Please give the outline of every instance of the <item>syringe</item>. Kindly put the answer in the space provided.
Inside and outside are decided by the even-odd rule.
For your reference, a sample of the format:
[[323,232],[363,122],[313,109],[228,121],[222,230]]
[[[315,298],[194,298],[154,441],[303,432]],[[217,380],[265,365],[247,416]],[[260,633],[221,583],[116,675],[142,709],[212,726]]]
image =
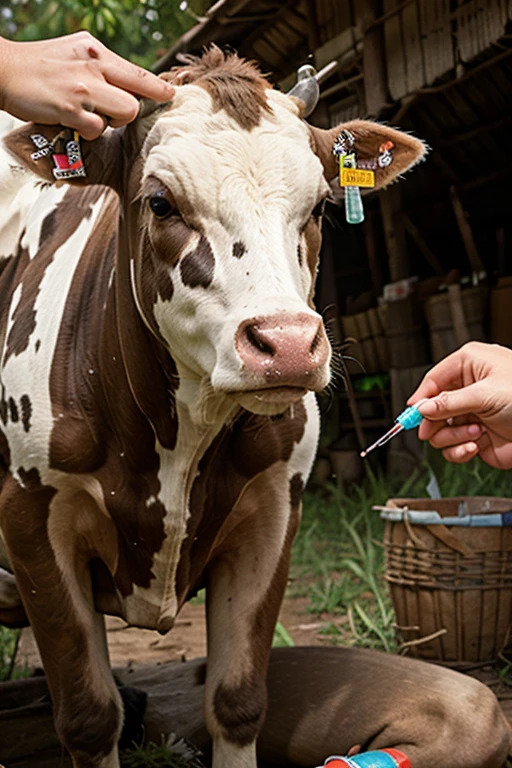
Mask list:
[[424,417],[419,412],[418,408],[426,399],[420,401],[416,404],[407,408],[396,418],[396,422],[394,426],[374,443],[360,453],[361,458],[366,457],[370,452],[386,443],[398,434],[404,430],[409,430],[418,427]]

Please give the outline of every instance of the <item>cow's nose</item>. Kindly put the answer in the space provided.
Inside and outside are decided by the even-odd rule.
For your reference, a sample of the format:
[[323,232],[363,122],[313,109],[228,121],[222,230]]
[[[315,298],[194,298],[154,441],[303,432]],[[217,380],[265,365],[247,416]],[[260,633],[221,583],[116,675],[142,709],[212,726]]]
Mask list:
[[256,376],[261,380],[261,386],[292,386],[313,389],[323,388],[325,384],[323,373],[329,360],[330,348],[320,316],[303,313],[295,314],[280,314],[249,319],[240,324],[236,334],[236,347],[246,372]]

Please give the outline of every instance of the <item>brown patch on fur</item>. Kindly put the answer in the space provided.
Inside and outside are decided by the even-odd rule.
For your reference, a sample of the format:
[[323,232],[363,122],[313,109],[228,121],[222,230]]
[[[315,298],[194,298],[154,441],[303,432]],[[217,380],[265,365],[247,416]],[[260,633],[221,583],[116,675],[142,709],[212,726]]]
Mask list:
[[[193,230],[186,224],[184,220],[176,216],[174,216],[168,219],[160,221],[154,219],[150,222],[146,236],[143,241],[145,248],[149,245],[156,261],[160,261],[166,268],[174,266],[177,262],[180,256],[194,234]],[[146,255],[143,252],[142,259]]]
[[217,535],[247,483],[256,476],[278,462],[287,462],[295,446],[303,437],[307,416],[303,403],[294,404],[293,413],[289,410],[276,420],[243,412],[233,424],[222,431],[200,461],[197,476],[192,488],[190,498],[190,516],[187,526],[187,536],[183,544],[177,575],[177,590],[179,598],[183,601],[200,586],[203,572]]
[[[69,589],[57,564],[49,539],[47,523],[50,503],[56,492],[47,487],[31,494],[23,489],[10,477],[2,489],[0,512],[0,521],[7,545],[17,584],[40,649],[54,706],[56,727],[60,738],[69,748],[84,753],[83,765],[98,766],[102,757],[113,749],[120,728],[121,714],[116,702],[105,697],[99,700],[91,687],[86,662],[89,653],[85,630],[77,618]],[[31,514],[23,514],[29,508]]]
[[55,232],[54,236],[41,241],[39,251],[31,261],[28,258],[28,253],[20,249],[17,259],[19,267],[18,278],[8,288],[12,293],[20,282],[22,286],[21,296],[14,312],[12,325],[7,338],[4,365],[12,355],[19,355],[27,348],[31,336],[36,326],[36,318],[35,305],[41,284],[47,269],[52,262],[56,251],[67,241],[76,229],[77,220],[90,215],[92,206],[104,192],[103,188],[93,186],[84,191],[70,189],[62,200],[43,222],[42,230]]
[[306,259],[308,268],[311,274],[312,282],[308,298],[308,305],[314,309],[314,304],[313,300],[318,266],[319,256],[322,240],[321,220],[311,217],[308,222],[304,231],[306,254]]
[[304,484],[302,476],[300,473],[296,473],[290,480],[290,503],[292,508],[298,508],[300,504],[303,490],[304,488]]
[[247,252],[247,249],[244,243],[240,241],[234,243],[233,247],[232,252],[233,257],[239,259]]
[[183,283],[191,288],[200,287],[207,289],[213,280],[215,266],[215,259],[209,241],[202,235],[195,251],[188,254],[180,261],[180,270]]
[[241,58],[236,54],[223,53],[216,45],[212,45],[201,57],[184,55],[180,58],[187,66],[173,68],[169,74],[169,80],[177,86],[190,83],[196,84],[207,90],[211,97],[216,111],[223,110],[244,129],[249,131],[259,125],[263,113],[272,113],[267,101],[266,93],[270,86],[264,77],[254,64]]

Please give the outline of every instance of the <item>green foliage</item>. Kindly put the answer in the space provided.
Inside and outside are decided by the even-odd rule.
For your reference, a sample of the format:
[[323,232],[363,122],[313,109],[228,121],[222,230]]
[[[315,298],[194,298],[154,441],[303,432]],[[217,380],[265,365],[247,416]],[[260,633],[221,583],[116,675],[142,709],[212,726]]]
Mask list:
[[[398,650],[394,629],[395,618],[389,593],[384,577],[383,522],[372,506],[384,504],[391,497],[426,497],[430,473],[429,467],[425,465],[403,483],[397,479],[371,473],[362,483],[346,489],[330,486],[323,493],[305,494],[303,519],[292,553],[292,578],[291,595],[308,596],[312,613],[331,615],[332,621],[324,632],[333,643],[348,646],[355,645],[391,651]],[[491,469],[477,459],[466,465],[453,465],[444,461],[436,467],[436,476],[443,496],[512,496],[512,473]]]
[[19,670],[15,668],[15,658],[19,641],[20,634],[20,630],[10,630],[5,627],[0,626],[0,682],[23,676],[23,670]]
[[75,32],[82,29],[89,31],[111,49],[126,58],[149,68],[184,32],[197,23],[198,18],[213,4],[211,0],[190,0],[185,3],[181,0],[0,0],[0,35],[13,39],[24,41],[55,37]]

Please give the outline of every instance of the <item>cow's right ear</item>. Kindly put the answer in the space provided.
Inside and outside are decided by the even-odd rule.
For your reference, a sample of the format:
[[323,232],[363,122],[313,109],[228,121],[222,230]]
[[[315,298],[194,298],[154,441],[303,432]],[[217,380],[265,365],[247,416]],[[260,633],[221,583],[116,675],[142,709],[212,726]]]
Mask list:
[[[74,140],[73,131],[57,126],[50,126],[28,123],[3,136],[3,142],[6,150],[22,165],[47,182],[56,183],[63,180],[69,183],[77,185],[100,184],[119,189],[122,180],[123,164],[123,153],[122,130],[107,128],[100,137],[92,141],[79,140],[80,152],[85,175],[70,175],[66,178],[66,173],[55,173],[55,171],[66,170],[66,163],[72,168],[74,164],[66,159],[67,142]],[[49,150],[50,144],[53,149]]]

